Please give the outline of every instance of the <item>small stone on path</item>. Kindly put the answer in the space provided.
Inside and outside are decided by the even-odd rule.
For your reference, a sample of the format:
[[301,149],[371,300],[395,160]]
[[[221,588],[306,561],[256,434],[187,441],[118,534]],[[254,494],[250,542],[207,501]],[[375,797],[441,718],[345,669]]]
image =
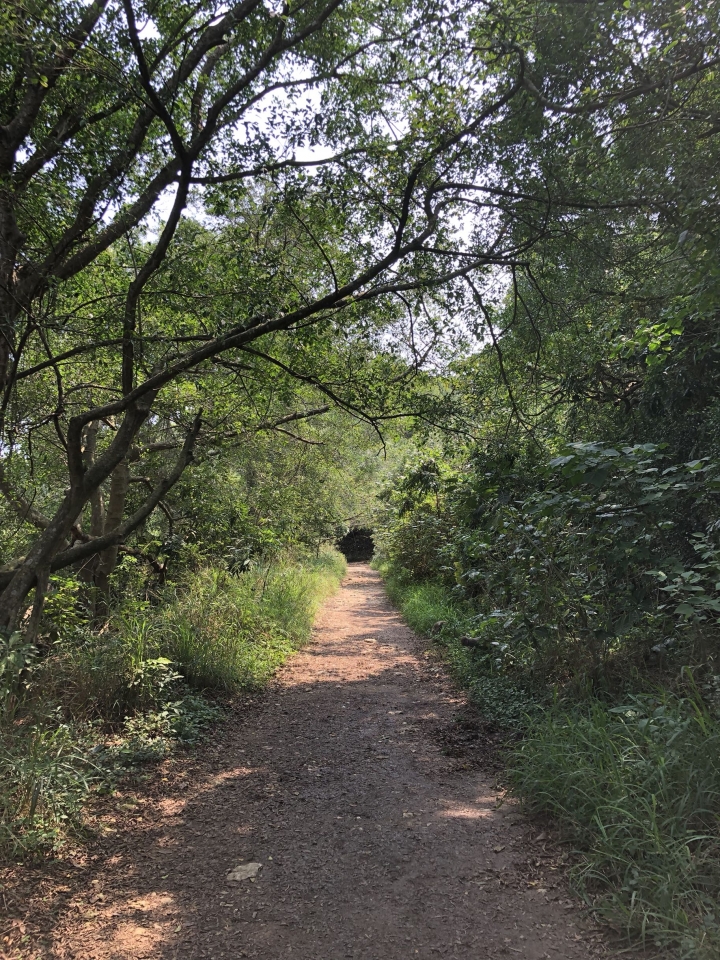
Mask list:
[[227,874],[227,881],[241,881],[256,877],[262,868],[262,864],[257,862],[249,862],[237,866]]

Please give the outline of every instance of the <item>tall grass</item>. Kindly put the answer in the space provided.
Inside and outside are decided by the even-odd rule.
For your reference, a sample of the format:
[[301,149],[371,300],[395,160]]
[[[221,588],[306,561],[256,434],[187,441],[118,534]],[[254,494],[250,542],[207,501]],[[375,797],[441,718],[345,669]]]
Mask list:
[[74,620],[72,629],[37,658],[18,636],[0,642],[0,852],[27,857],[60,847],[82,825],[82,808],[91,790],[110,787],[128,766],[165,755],[177,741],[194,742],[221,712],[202,695],[209,691],[230,694],[260,688],[290,654],[309,639],[317,608],[337,587],[347,567],[337,551],[328,550],[313,558],[281,557],[274,564],[236,575],[211,567],[187,575],[152,606],[144,605],[132,616],[120,612],[99,635]]
[[680,956],[697,960],[720,956],[720,725],[696,694],[687,699],[663,694],[631,698],[625,705],[613,708],[596,701],[568,712],[551,710],[542,722],[527,730],[513,757],[510,774],[515,791],[530,810],[551,813],[585,854],[574,876],[578,887],[605,917],[632,936],[677,948]]
[[442,623],[446,633],[451,629],[457,633],[461,631],[466,620],[460,607],[449,598],[446,590],[442,585],[432,582],[408,582],[392,575],[387,567],[379,566],[380,571],[384,578],[387,591],[391,600],[401,607],[404,618],[412,629],[427,636],[434,632],[435,624]]
[[299,562],[290,560],[238,575],[211,568],[192,574],[176,588],[171,602],[163,605],[151,621],[158,648],[175,663],[188,683],[197,688],[230,692],[241,689],[249,690],[262,686],[293,651],[309,640],[315,616],[320,605],[336,588],[346,569],[344,559],[335,551],[326,550],[316,558]]

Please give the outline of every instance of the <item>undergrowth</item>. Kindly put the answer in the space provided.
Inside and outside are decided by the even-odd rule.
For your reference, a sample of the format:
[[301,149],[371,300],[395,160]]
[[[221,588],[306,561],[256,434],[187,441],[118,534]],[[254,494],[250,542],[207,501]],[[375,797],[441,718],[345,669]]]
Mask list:
[[553,815],[584,854],[574,874],[575,885],[600,914],[624,931],[663,946],[679,947],[681,958],[709,958],[720,955],[720,842],[717,829],[720,816],[720,725],[695,689],[688,698],[660,692],[655,696],[636,696],[613,708],[596,700],[568,711],[557,708],[547,713],[542,721],[526,729],[523,741],[516,747],[510,767],[511,784],[528,809]]
[[309,561],[283,563],[271,568],[237,576],[222,570],[206,568],[176,587],[171,601],[161,607],[151,621],[164,653],[176,663],[188,683],[197,688],[230,691],[261,687],[292,652],[309,639],[318,607],[336,588],[345,571],[344,559],[334,551],[326,551]]
[[83,832],[83,808],[91,794],[110,790],[138,766],[167,756],[172,750],[198,742],[225,711],[214,698],[262,688],[280,664],[309,638],[319,604],[336,589],[345,570],[345,561],[333,550],[308,559],[289,555],[238,575],[213,567],[186,574],[152,603],[129,599],[100,631],[92,631],[68,597],[76,587],[68,587],[54,606],[62,608],[43,649],[27,646],[19,633],[0,643],[0,853],[25,859],[57,850]]
[[551,815],[578,852],[578,862],[571,879],[574,886],[599,915],[630,938],[673,950],[684,960],[709,960],[720,955],[720,719],[719,678],[712,678],[700,688],[687,670],[674,693],[662,689],[633,695],[617,690],[601,699],[586,687],[584,698],[575,687],[565,703],[554,701],[547,689],[503,660],[502,644],[496,641],[467,648],[460,638],[479,635],[471,606],[452,596],[442,582],[418,581],[382,562],[377,564],[391,596],[412,628],[428,637],[442,654],[454,679],[463,686],[484,717],[508,729],[507,776],[511,789],[530,812]]

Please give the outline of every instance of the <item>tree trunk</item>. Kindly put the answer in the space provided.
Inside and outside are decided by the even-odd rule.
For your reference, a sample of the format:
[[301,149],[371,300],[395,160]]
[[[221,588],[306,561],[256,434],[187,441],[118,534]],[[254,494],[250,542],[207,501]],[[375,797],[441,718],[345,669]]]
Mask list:
[[[128,410],[109,447],[90,468],[86,468],[81,447],[81,422],[70,420],[68,432],[68,464],[71,483],[56,513],[27,555],[14,571],[11,579],[0,596],[0,631],[7,632],[17,629],[27,595],[34,586],[38,572],[48,566],[51,570],[53,558],[61,551],[65,539],[69,537],[82,510],[109,475],[114,475],[116,468],[126,460],[135,438],[146,418],[157,394],[156,390],[150,392]],[[189,461],[199,425],[187,441],[188,446],[181,468]],[[118,505],[120,489],[114,500]],[[112,524],[113,529],[120,525],[117,521]]]
[[0,631],[10,633],[18,628],[21,617],[25,609],[25,599],[34,586],[39,572],[49,567],[52,559],[62,548],[70,534],[86,500],[86,496],[81,486],[68,490],[60,507],[51,521],[14,572],[12,579],[3,592],[0,598]]
[[0,189],[0,395],[5,389],[10,378],[16,338],[15,330],[17,318],[23,306],[16,296],[15,283],[18,258],[18,253],[24,242],[25,238],[18,229],[11,201],[3,189]]
[[42,571],[38,571],[35,589],[35,596],[31,613],[25,632],[25,641],[29,643],[35,643],[39,631],[40,621],[48,588],[49,578],[49,568],[45,567]]
[[[112,475],[107,510],[105,515],[103,534],[111,533],[122,524],[130,478],[130,470],[128,460],[123,460],[115,469]],[[102,616],[107,612],[107,608],[109,592],[109,579],[117,563],[118,545],[107,548],[99,555],[95,577],[95,584],[99,592],[97,613]]]
[[[104,527],[104,507],[102,491],[100,486],[92,491],[90,498],[91,514],[90,536],[97,537],[103,534]],[[99,422],[94,420],[88,427],[86,441],[85,454],[86,470],[94,463]]]
[[[101,536],[104,531],[104,504],[101,486],[92,491],[90,498],[91,515],[90,522],[90,534],[93,538]],[[87,428],[84,449],[84,461],[86,470],[92,466],[95,460],[98,430],[100,425],[98,421],[92,421]],[[81,562],[78,571],[78,575],[83,582],[94,585],[99,556],[93,556]],[[94,598],[88,598],[90,607],[94,610]]]

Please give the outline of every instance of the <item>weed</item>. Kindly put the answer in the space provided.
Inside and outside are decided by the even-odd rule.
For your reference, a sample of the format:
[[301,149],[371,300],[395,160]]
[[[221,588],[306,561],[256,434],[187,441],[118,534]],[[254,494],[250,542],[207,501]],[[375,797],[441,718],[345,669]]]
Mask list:
[[524,729],[530,719],[534,719],[540,710],[537,691],[529,690],[520,682],[509,677],[495,674],[476,677],[469,685],[469,697],[485,718],[508,730]]
[[111,783],[115,778],[116,767],[129,768],[149,761],[161,759],[171,753],[177,743],[186,746],[195,745],[203,739],[209,727],[220,721],[225,713],[222,708],[210,703],[199,695],[187,693],[182,699],[164,704],[160,708],[131,716],[125,720],[120,735],[102,751],[102,760],[108,772],[107,778]]
[[511,767],[513,788],[529,809],[554,814],[585,854],[574,881],[597,910],[627,931],[660,944],[679,947],[682,958],[716,957],[720,948],[720,864],[717,833],[720,804],[720,726],[696,693],[686,699],[669,695],[635,696],[617,708],[595,701],[567,712],[555,706],[539,723],[526,730],[524,740],[516,747]]
[[94,780],[98,778],[99,770],[89,759],[85,739],[79,731],[62,722],[53,727],[37,723],[18,730],[4,730],[0,745],[0,836],[0,846],[14,855],[31,856],[44,849],[58,849],[68,828],[77,827],[80,810]]

